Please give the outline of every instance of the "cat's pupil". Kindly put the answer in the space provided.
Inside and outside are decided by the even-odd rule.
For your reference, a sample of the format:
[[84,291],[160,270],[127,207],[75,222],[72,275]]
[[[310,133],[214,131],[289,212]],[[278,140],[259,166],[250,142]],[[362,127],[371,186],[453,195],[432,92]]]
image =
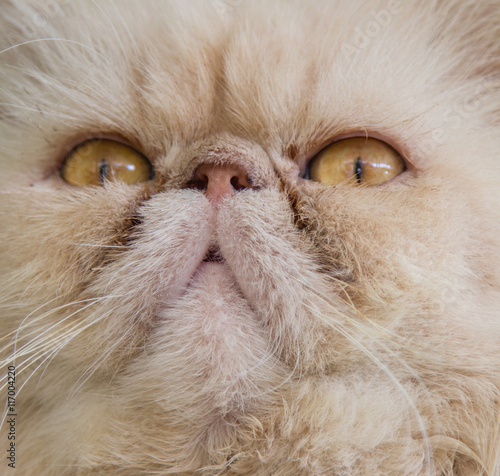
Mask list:
[[355,165],[355,174],[358,185],[359,184],[361,183],[362,174],[361,159],[360,157],[357,157]]
[[99,177],[101,182],[104,183],[108,178],[108,166],[105,158],[103,158],[99,163]]

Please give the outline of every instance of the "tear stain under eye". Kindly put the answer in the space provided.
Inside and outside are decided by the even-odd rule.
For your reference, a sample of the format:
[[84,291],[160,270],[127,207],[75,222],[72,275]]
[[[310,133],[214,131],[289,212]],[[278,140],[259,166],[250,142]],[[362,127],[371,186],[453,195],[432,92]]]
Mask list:
[[139,236],[139,230],[142,220],[138,212],[141,206],[151,198],[152,194],[150,190],[144,190],[132,200],[127,209],[117,221],[114,230],[109,230],[109,239],[100,246],[96,248],[97,252],[93,260],[92,270],[98,270],[104,268],[109,264],[115,261],[123,253],[127,252],[129,247]]
[[129,246],[138,237],[139,233],[138,229],[142,223],[142,219],[138,212],[142,205],[148,201],[152,197],[153,193],[149,189],[145,189],[133,202],[126,213],[122,218],[120,225],[117,229],[112,241],[114,246]]
[[302,230],[307,228],[308,226],[299,210],[299,204],[301,200],[300,192],[295,188],[292,187],[282,180],[280,182],[280,190],[286,195],[291,208],[293,222],[295,226],[298,230]]
[[115,262],[125,253],[130,252],[130,245],[136,241],[142,234],[140,228],[143,222],[142,218],[138,211],[148,200],[154,196],[155,190],[148,188],[141,190],[129,203],[126,210],[114,221],[115,227],[106,229],[107,240],[97,246],[93,247],[93,255],[81,269],[82,280],[80,294],[85,293],[88,288],[93,286],[97,276],[101,274],[109,265]]
[[[319,247],[323,248],[323,245],[312,239],[314,232],[314,223],[308,221],[306,216],[301,212],[303,200],[301,191],[297,188],[290,186],[286,181],[280,180],[280,190],[285,193],[290,204],[293,222],[297,230],[301,232],[314,244],[313,248],[316,249]],[[328,258],[320,253],[310,257],[318,266],[318,271],[329,278],[348,284],[357,281],[351,269],[347,266],[343,265],[339,262],[335,264],[335,258],[330,256]]]

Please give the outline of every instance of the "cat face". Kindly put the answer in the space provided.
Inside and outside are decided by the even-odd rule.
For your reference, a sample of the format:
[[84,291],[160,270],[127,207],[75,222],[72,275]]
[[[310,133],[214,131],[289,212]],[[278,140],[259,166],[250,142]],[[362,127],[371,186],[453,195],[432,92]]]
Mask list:
[[6,38],[0,56],[1,220],[0,243],[2,363],[16,367],[18,468],[25,474],[55,474],[62,465],[78,468],[73,474],[352,474],[493,474],[500,469],[499,394],[499,222],[499,27],[498,2],[375,2],[369,5],[339,0],[326,2],[123,2],[6,2],[0,20]]

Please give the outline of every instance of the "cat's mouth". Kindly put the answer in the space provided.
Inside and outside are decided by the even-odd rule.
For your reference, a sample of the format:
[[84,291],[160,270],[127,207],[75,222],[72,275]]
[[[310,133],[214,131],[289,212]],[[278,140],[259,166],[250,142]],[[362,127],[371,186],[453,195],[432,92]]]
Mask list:
[[208,250],[203,261],[203,262],[207,262],[224,263],[225,261],[220,249],[218,246],[211,246]]

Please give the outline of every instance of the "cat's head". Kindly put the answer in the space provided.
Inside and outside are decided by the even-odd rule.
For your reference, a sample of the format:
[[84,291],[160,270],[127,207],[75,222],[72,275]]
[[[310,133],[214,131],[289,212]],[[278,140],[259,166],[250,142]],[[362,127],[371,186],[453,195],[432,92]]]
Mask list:
[[0,141],[0,254],[3,383],[7,383],[7,367],[16,366],[19,415],[18,438],[25,474],[53,474],[61,464],[104,474],[187,474],[205,468],[200,474],[464,474],[499,471],[498,388],[500,377],[499,347],[500,151],[499,1],[371,2],[239,1],[174,2],[50,1],[4,2],[0,16]]

